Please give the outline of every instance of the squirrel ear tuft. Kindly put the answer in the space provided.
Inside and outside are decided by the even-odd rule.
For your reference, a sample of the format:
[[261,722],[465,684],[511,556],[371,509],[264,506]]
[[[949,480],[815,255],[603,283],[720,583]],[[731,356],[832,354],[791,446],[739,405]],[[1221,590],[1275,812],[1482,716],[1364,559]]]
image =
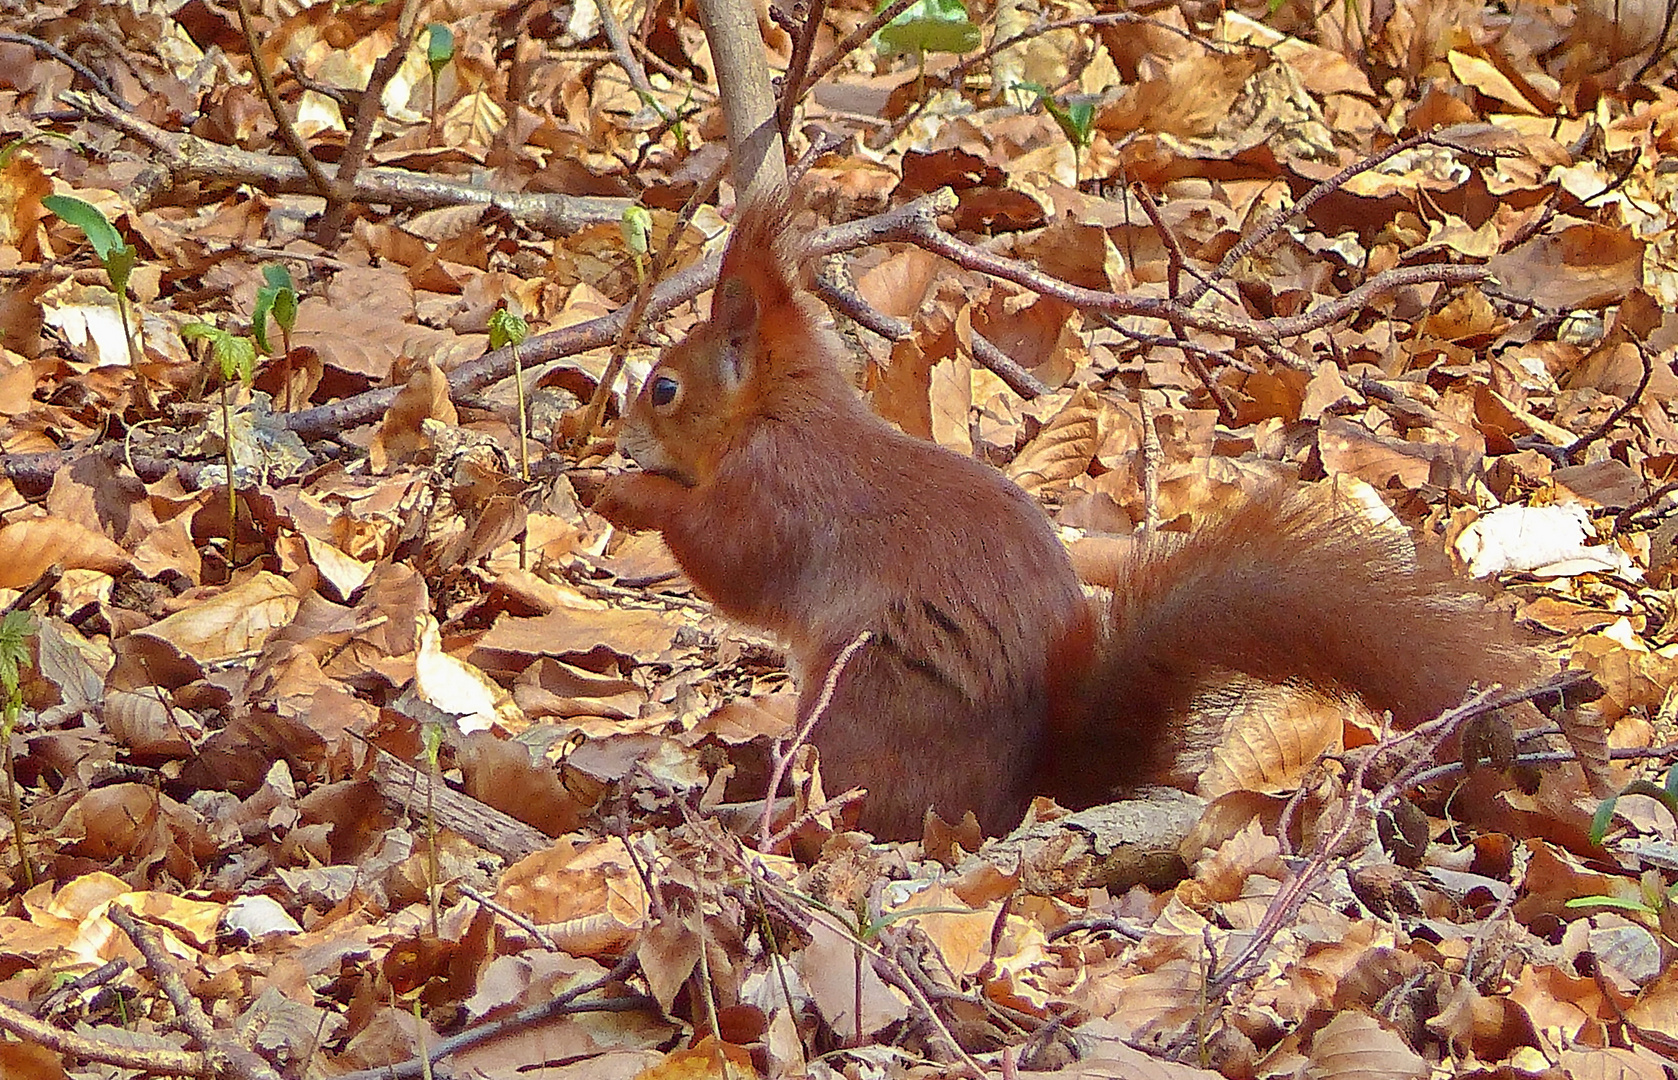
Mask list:
[[728,277],[719,282],[714,292],[710,322],[723,330],[732,338],[747,330],[755,331],[759,317],[758,302],[751,289],[749,283],[737,277]]
[[760,310],[758,301],[747,282],[731,277],[719,282],[714,294],[711,323],[719,331],[718,376],[732,389],[737,388],[747,380],[758,337]]

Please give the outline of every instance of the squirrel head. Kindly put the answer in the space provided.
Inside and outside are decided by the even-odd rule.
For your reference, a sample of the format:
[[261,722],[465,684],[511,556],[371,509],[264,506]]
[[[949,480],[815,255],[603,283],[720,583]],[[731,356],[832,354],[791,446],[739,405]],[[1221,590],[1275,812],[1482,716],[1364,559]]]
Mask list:
[[664,350],[627,411],[618,438],[619,447],[642,468],[692,487],[709,477],[734,440],[767,409],[779,387],[791,386],[786,374],[800,366],[834,363],[824,350],[817,301],[802,290],[803,250],[787,227],[792,211],[788,198],[779,195],[743,209],[724,254],[708,320],[683,341]]
[[666,349],[647,377],[627,413],[618,438],[619,447],[644,470],[668,476],[691,487],[714,471],[715,464],[762,396],[759,339],[760,312],[757,301],[743,281],[731,278],[720,280],[714,294],[711,317],[683,341]]

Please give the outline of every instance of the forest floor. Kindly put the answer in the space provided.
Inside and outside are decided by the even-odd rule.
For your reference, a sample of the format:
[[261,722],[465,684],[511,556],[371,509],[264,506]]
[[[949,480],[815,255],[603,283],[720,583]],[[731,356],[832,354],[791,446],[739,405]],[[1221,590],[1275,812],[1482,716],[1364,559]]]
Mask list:
[[[694,11],[674,4],[569,5],[551,0],[315,4],[0,0],[0,689],[7,699],[0,855],[0,1077],[413,1077],[568,1078],[818,1076],[1669,1076],[1678,1065],[1678,784],[1665,777],[1673,741],[1677,299],[1678,101],[1671,65],[1608,60],[1639,28],[1580,7],[1467,3],[1164,5],[1124,14],[1074,0],[971,9],[926,0],[901,38],[966,49],[891,59],[866,35],[867,6],[818,6],[807,62],[795,60],[799,13],[767,17],[771,67],[803,72],[789,130],[822,283],[874,408],[907,431],[995,464],[1043,502],[1083,564],[1150,517],[1179,530],[1279,481],[1381,508],[1425,549],[1482,578],[1550,665],[1594,676],[1595,701],[1511,705],[1482,730],[1480,766],[1429,761],[1412,738],[1337,712],[1308,739],[1280,717],[1270,750],[1226,757],[1192,806],[1179,876],[1142,882],[1112,869],[1105,837],[1041,802],[1033,845],[981,847],[973,828],[933,821],[919,843],[880,845],[847,828],[808,750],[790,760],[800,819],[767,844],[750,776],[789,729],[792,683],[779,645],[714,615],[654,535],[617,533],[588,507],[622,459],[609,439],[628,386],[698,321],[735,208],[709,51]],[[1441,743],[1487,700],[1423,732]]]

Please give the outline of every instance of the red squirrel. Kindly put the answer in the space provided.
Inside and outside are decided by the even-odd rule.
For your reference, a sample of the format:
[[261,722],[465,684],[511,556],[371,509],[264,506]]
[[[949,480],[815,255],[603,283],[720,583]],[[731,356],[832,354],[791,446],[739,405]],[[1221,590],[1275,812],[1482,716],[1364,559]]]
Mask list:
[[969,809],[993,836],[1015,826],[1035,793],[1080,808],[1123,786],[1160,781],[1191,787],[1212,739],[1205,702],[1242,684],[1303,684],[1336,695],[1351,694],[1411,725],[1457,703],[1470,684],[1507,681],[1512,653],[1494,616],[1464,601],[1445,573],[1416,572],[1403,543],[1365,521],[1347,520],[1298,495],[1269,495],[1188,536],[1153,536],[1113,571],[1114,595],[1104,612],[1092,607],[1048,518],[1032,498],[990,466],[901,432],[875,415],[841,372],[844,347],[803,282],[804,263],[783,200],[745,208],[725,251],[709,320],[663,354],[628,409],[617,442],[642,470],[610,477],[594,508],[619,528],[660,531],[693,585],[725,614],[785,638],[800,683],[799,716],[808,717],[834,659],[865,630],[870,637],[846,664],[813,735],[829,791],[867,787],[859,824],[882,839],[918,837],[929,808],[952,821]]

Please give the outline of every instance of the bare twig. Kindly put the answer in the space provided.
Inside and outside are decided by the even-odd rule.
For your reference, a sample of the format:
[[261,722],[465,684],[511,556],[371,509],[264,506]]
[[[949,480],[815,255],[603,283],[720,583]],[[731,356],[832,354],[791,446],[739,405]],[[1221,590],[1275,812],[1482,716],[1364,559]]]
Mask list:
[[332,249],[355,198],[355,179],[366,162],[381,110],[384,89],[400,68],[411,44],[414,7],[412,0],[403,0],[396,16],[395,40],[390,50],[376,62],[360,98],[347,141],[327,197],[329,202],[315,233],[316,242],[323,248]]
[[250,9],[250,0],[236,0],[235,7],[255,78],[277,126],[282,141],[307,174],[318,195],[330,199],[332,192],[332,181],[297,131],[280,99],[271,75],[262,59],[260,46]]
[[128,102],[100,75],[57,46],[40,38],[24,33],[8,32],[0,34],[0,41],[26,45],[38,52],[60,62],[85,79],[104,97],[121,109],[131,110],[135,107]]
[[793,113],[809,88],[805,83],[805,75],[808,70],[815,42],[826,8],[826,0],[805,0],[808,10],[803,13],[786,74],[783,78],[777,108],[777,124],[784,140],[790,140]]
[[[884,314],[871,307],[860,295],[840,282],[818,275],[813,283],[814,291],[828,304],[874,333],[894,342],[912,336],[913,328],[908,322]],[[972,336],[974,358],[999,378],[1023,399],[1030,400],[1049,392],[1050,387],[981,334],[974,332]]]
[[914,4],[916,0],[893,0],[888,6],[880,10],[869,20],[858,27],[835,47],[832,51],[810,67],[804,77],[794,98],[800,99],[847,56],[868,41],[872,36]]
[[[699,185],[683,206],[651,267],[642,278],[633,302],[621,320],[608,363],[591,399],[579,433],[581,440],[592,438],[603,418],[606,404],[644,317],[649,316],[657,289],[669,267],[681,237],[697,210],[717,188],[727,163],[723,162]],[[710,280],[714,280],[715,271],[711,271]]]
[[[1132,184],[1132,190],[1168,252],[1167,287],[1168,295],[1175,300],[1179,298],[1179,287],[1182,274],[1187,262],[1178,240],[1164,221],[1158,204],[1143,184]],[[1197,352],[1184,350],[1182,354],[1191,371],[1202,384],[1213,401],[1221,419],[1226,425],[1235,426],[1237,421],[1236,410]],[[1182,327],[1172,327],[1178,341],[1185,341],[1187,336]]]
[[173,1006],[180,1025],[200,1046],[213,1075],[231,1080],[280,1080],[277,1071],[253,1051],[239,1044],[231,1037],[217,1031],[197,1000],[188,989],[158,931],[122,905],[113,903],[107,907],[106,916],[130,938],[147,962],[147,968]]
[[[430,177],[407,169],[368,166],[347,180],[354,201],[383,203],[409,209],[428,209],[476,204],[499,209],[528,226],[557,235],[570,234],[588,225],[617,222],[631,201],[623,198],[497,191]],[[164,130],[97,97],[69,91],[60,98],[83,113],[117,129],[153,149],[148,160],[177,181],[203,180],[224,184],[249,184],[271,193],[316,193],[303,166],[287,156],[251,152]],[[146,209],[142,200],[136,200],[136,209]]]
[[1580,453],[1591,444],[1607,435],[1620,420],[1637,408],[1652,378],[1654,361],[1646,345],[1634,339],[1632,343],[1637,349],[1643,369],[1640,381],[1621,406],[1616,409],[1594,429],[1578,438],[1562,452],[1567,461],[1576,461]]
[[[1244,947],[1208,979],[1208,994],[1221,997],[1240,978],[1245,968],[1259,957],[1329,871],[1332,860],[1358,822],[1381,810],[1402,792],[1413,786],[1441,746],[1469,720],[1528,699],[1558,692],[1587,678],[1582,672],[1565,672],[1520,691],[1490,691],[1477,694],[1467,703],[1394,738],[1384,740],[1359,757],[1346,791],[1344,807],[1339,821],[1320,824],[1313,852],[1303,865],[1282,883],[1271,903]],[[1402,749],[1402,764],[1379,790],[1360,803],[1359,795],[1371,765],[1378,756],[1393,760]]]
[[8,1002],[0,1000],[0,1029],[15,1035],[24,1043],[43,1047],[63,1057],[90,1063],[98,1063],[136,1071],[149,1075],[211,1078],[216,1076],[216,1065],[206,1053],[171,1049],[141,1048],[114,1039],[107,1041],[91,1036],[63,1030],[33,1017]]
[[[1289,222],[1302,215],[1319,200],[1341,187],[1355,176],[1373,169],[1396,155],[1423,144],[1436,141],[1433,132],[1422,132],[1394,143],[1386,148],[1349,165],[1333,176],[1321,181],[1290,205],[1280,208],[1262,225],[1235,244],[1225,255],[1211,275],[1213,282],[1227,277],[1236,264],[1281,230]],[[1203,282],[1182,299],[1188,305],[1196,304],[1209,286]]]
[[655,92],[642,65],[630,45],[630,41],[610,4],[607,0],[596,0],[595,7],[601,21],[602,28],[618,65],[624,72],[633,88],[649,106],[657,108]]
[[631,950],[610,971],[596,979],[563,992],[551,999],[500,1019],[471,1028],[429,1046],[424,1059],[417,1058],[397,1064],[368,1069],[341,1075],[337,1080],[410,1080],[423,1074],[427,1065],[450,1055],[491,1040],[513,1030],[557,1017],[592,1012],[655,1011],[658,1007],[656,1001],[647,995],[632,993],[619,996],[582,1000],[587,995],[629,978],[638,967],[637,955]]
[[835,658],[829,667],[818,695],[802,725],[791,742],[785,748],[777,747],[773,754],[773,767],[766,791],[759,833],[761,851],[769,851],[774,800],[792,758],[800,747],[804,745],[829,706],[843,672],[853,656],[873,638],[872,632],[865,630],[857,635]]

